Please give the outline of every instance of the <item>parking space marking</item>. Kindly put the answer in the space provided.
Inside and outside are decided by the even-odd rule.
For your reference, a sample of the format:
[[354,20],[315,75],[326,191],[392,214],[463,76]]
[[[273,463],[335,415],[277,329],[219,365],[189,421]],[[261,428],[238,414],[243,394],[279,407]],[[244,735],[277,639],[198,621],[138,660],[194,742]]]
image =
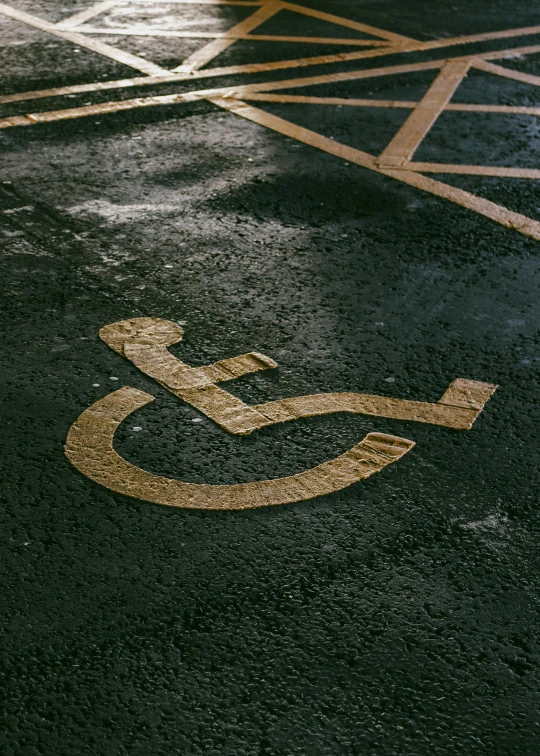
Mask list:
[[[435,180],[424,174],[443,173],[538,180],[538,170],[514,166],[465,165],[409,161],[439,115],[448,110],[538,116],[539,109],[449,102],[469,67],[536,86],[540,85],[540,77],[505,68],[489,61],[540,52],[539,44],[415,63],[395,65],[291,79],[161,96],[145,97],[9,117],[0,120],[0,129],[154,106],[185,103],[205,98],[229,111],[359,165],[458,204],[532,238],[540,241],[540,223],[526,216],[456,187]],[[121,0],[110,4],[105,0],[54,25],[0,2],[0,13],[132,66],[148,74],[143,77],[54,88],[40,91],[8,94],[0,97],[0,104],[40,98],[188,80],[268,71],[373,58],[401,53],[433,50],[459,45],[540,34],[540,25],[422,42],[374,27],[295,4],[274,0],[254,5],[256,11],[226,32],[213,35],[213,40],[194,53],[173,71],[168,71],[146,60],[90,39],[91,27],[85,27],[84,22],[113,6],[126,4]],[[323,104],[324,98],[296,98],[287,94],[273,96],[269,93],[289,88],[312,86],[438,69],[442,70],[420,102],[351,100],[348,104],[360,107],[389,107],[412,108],[412,114],[379,156],[373,156],[326,138],[247,104],[246,100]],[[238,39],[280,39],[280,36],[251,34],[263,23],[281,10],[298,13],[377,36],[374,40],[352,40],[350,44],[369,44],[371,49],[265,63],[201,69]],[[140,33],[140,29],[125,29],[123,34]],[[234,4],[212,0],[206,4]],[[176,4],[197,4],[179,0]],[[157,37],[162,30],[153,32]]]

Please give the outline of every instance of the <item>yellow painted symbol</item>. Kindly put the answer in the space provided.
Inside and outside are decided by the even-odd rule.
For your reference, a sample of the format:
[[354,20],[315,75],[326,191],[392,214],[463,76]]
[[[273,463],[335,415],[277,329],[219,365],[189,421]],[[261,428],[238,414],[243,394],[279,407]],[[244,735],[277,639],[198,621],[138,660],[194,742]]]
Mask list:
[[[327,393],[296,397],[250,406],[216,385],[249,373],[278,367],[274,361],[257,351],[198,368],[189,367],[170,353],[167,347],[182,340],[183,330],[174,322],[153,318],[137,318],[108,325],[99,331],[102,340],[175,395],[196,408],[232,434],[246,435],[259,428],[304,417],[345,412],[427,423],[463,430],[469,429],[496,388],[495,385],[457,378],[437,403],[419,402],[358,393]],[[114,433],[124,419],[153,400],[153,395],[125,386],[100,400],[83,412],[69,430],[65,451],[70,462],[87,477],[113,491],[151,502],[176,507],[210,509],[244,509],[302,501],[337,491],[368,477],[401,458],[414,446],[414,442],[400,437],[371,432],[358,444],[341,456],[293,476],[234,485],[212,485],[188,483],[152,474],[127,462],[113,448]]]

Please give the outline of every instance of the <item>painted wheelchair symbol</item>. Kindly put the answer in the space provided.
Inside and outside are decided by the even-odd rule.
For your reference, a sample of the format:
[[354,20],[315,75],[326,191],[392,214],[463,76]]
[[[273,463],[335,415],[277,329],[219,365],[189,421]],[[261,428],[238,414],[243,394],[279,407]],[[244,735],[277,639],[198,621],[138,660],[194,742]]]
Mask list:
[[[216,385],[253,372],[278,367],[274,361],[256,351],[199,368],[191,368],[172,355],[167,347],[182,340],[183,330],[173,322],[152,318],[138,318],[114,323],[101,329],[100,336],[111,348],[128,359],[139,369],[181,399],[195,407],[231,434],[244,435],[263,427],[300,418],[339,412],[347,412],[433,424],[461,430],[469,429],[496,388],[495,385],[459,378],[453,381],[437,404],[355,393],[326,393],[295,397],[250,406]],[[344,488],[377,472],[399,459],[415,445],[412,440],[380,433],[370,433],[346,453],[306,471],[288,477],[233,485],[214,485],[187,483],[150,473],[127,462],[113,448],[114,434],[119,425],[132,413],[155,399],[151,395],[127,385],[101,399],[84,411],[69,430],[65,450],[68,459],[85,476],[113,491],[147,501],[169,506],[219,510],[252,508],[296,502],[324,495]]]

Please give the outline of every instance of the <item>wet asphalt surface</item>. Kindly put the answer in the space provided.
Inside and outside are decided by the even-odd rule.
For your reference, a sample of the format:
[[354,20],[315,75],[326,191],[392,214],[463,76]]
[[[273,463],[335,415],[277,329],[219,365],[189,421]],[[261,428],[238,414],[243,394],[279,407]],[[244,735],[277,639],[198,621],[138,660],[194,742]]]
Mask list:
[[[0,131],[0,227],[2,299],[2,545],[3,602],[1,753],[7,756],[172,756],[338,756],[532,755],[538,753],[538,493],[539,243],[450,203],[359,168],[220,110],[207,102]],[[248,404],[321,391],[356,391],[435,402],[456,376],[500,384],[470,433],[369,417],[326,416],[267,428],[245,438],[233,437],[145,377],[97,338],[101,326],[135,316],[161,317],[183,323],[185,340],[171,351],[193,366],[256,350],[276,359],[280,368],[225,384]],[[233,483],[293,474],[345,452],[371,430],[414,438],[417,447],[398,463],[344,491],[311,501],[238,513],[174,510],[113,494],[71,469],[62,451],[66,433],[79,413],[122,384],[144,389],[158,400],[126,420],[116,436],[116,449],[132,463],[157,473],[199,483]],[[421,39],[539,24],[538,3],[410,3],[358,1],[313,3],[317,7]],[[132,75],[126,67],[3,18],[2,93]],[[443,114],[417,155],[419,160],[536,166],[539,130],[532,117]],[[368,152],[383,149],[409,112],[259,103],[264,109]],[[534,181],[447,176],[441,179],[539,219],[540,195]],[[473,72],[460,90],[460,101],[540,106],[540,89]],[[420,98],[434,76],[428,73],[318,87],[319,95]],[[230,48],[212,66],[299,56],[304,46],[245,43]],[[126,38],[121,45],[163,65],[176,65],[194,42]],[[75,4],[28,0],[16,6],[55,21],[75,10]],[[37,111],[135,95],[117,92],[31,103]],[[538,56],[505,61],[505,66],[539,74]],[[344,64],[302,69],[302,76],[351,68]],[[1,107],[1,115],[28,112],[28,103]],[[289,77],[281,72],[254,76],[249,81]],[[246,9],[227,9],[228,25]],[[169,84],[146,92],[184,91]],[[287,33],[273,21],[267,33]]]

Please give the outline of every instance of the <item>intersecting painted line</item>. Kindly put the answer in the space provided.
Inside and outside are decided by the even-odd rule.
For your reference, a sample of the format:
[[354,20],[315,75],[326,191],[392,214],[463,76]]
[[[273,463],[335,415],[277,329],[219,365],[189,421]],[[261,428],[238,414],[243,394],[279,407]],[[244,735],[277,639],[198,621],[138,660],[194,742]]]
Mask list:
[[380,68],[364,69],[305,77],[300,77],[269,82],[263,82],[246,86],[250,89],[242,91],[261,92],[274,91],[276,90],[355,80],[367,78],[371,78],[409,72],[439,69],[445,65],[446,59],[438,60]]
[[[241,97],[256,98],[257,93],[261,93],[261,100],[265,94],[276,90],[353,80],[421,70],[430,70],[442,67],[445,63],[444,59],[392,67],[344,72],[323,75],[282,80],[206,90],[198,90],[180,94],[122,100],[63,110],[34,113],[4,119],[0,121],[0,127],[5,127],[72,118],[162,104],[186,102],[209,97],[213,93],[217,96],[226,96],[232,99]],[[463,105],[459,108],[469,109],[503,107],[505,106],[487,106]],[[16,101],[17,95],[0,96],[0,103],[12,101]],[[76,85],[63,91],[88,91],[81,88],[86,85]],[[150,78],[154,82],[171,80],[168,76]],[[287,94],[276,97],[287,98]],[[49,90],[51,94],[59,90]],[[452,109],[459,106],[449,105]],[[372,101],[375,106],[378,101]],[[411,103],[413,108],[417,103]],[[125,83],[130,84],[130,79]]]
[[381,167],[398,167],[409,161],[413,154],[451,98],[459,85],[466,75],[471,63],[469,60],[457,60],[446,63],[423,97],[397,133],[379,156],[378,163]]
[[488,200],[476,196],[466,191],[429,178],[410,170],[396,170],[379,167],[372,155],[336,142],[328,138],[240,101],[227,98],[212,98],[211,101],[218,106],[235,114],[290,137],[348,161],[395,179],[416,188],[446,199],[486,217],[508,228],[540,241],[540,223]]
[[[244,64],[178,73],[165,72],[160,75],[156,75],[75,85],[4,95],[0,95],[0,104],[57,96],[120,88],[146,86],[162,83],[168,81],[172,82],[241,74],[253,73],[350,61],[389,55],[401,51],[399,48],[389,47],[376,50],[342,53],[262,63]],[[540,52],[540,45],[517,49],[507,49],[493,53],[476,54],[473,67],[482,68],[489,72],[536,85],[540,85],[540,78],[491,64],[482,65],[488,60],[508,57],[518,52],[525,54]],[[367,69],[364,73],[366,77],[411,72],[418,69],[418,63],[402,66],[395,66]],[[440,68],[446,59],[434,61],[432,66],[428,63],[427,67]]]
[[283,60],[266,63],[253,63],[175,73],[166,71],[162,74],[131,78],[66,86],[4,95],[0,95],[0,104],[64,95],[130,87],[148,86],[168,82],[173,82],[225,76],[236,74],[246,74],[281,70],[356,60],[386,54],[385,52],[368,50],[359,52],[330,54],[297,59]]
[[120,50],[116,48],[89,38],[79,33],[67,30],[63,30],[50,23],[28,13],[14,9],[10,6],[0,3],[0,14],[70,42],[80,47],[85,48],[150,75],[169,73],[165,69],[142,58]]
[[[9,118],[0,122],[1,128],[84,116],[100,112],[113,112],[152,105],[190,101],[204,98],[241,116],[375,171],[452,201],[533,238],[540,239],[540,223],[464,191],[426,177],[417,172],[420,168],[426,172],[455,172],[530,178],[537,178],[534,169],[448,165],[432,163],[405,164],[412,151],[407,152],[402,144],[400,153],[392,166],[378,165],[373,156],[335,142],[241,102],[237,98],[280,89],[437,68],[442,68],[446,71],[470,64],[487,72],[537,85],[540,78],[496,66],[486,61],[524,54],[540,53],[540,44],[530,46],[424,63],[310,77],[237,87],[230,90],[225,88],[158,97],[142,98]],[[142,78],[74,86],[5,96],[0,101],[7,102],[46,96],[128,86],[135,86],[166,81],[269,70],[383,56],[391,54],[434,49],[450,46],[540,33],[540,26],[423,42],[419,42],[370,27],[368,31],[388,40],[389,44],[381,49],[314,57],[266,64],[251,64],[204,71],[186,70],[186,60],[182,73],[172,73],[141,58],[89,39],[75,31],[64,30],[38,18],[0,3],[0,13],[140,70],[148,75]],[[434,84],[420,103],[413,103],[414,109],[400,138],[414,148],[422,139],[437,115],[445,108],[456,109],[441,95]],[[351,21],[278,0],[270,0],[247,19],[232,29],[246,35],[265,20],[284,8],[367,32],[367,27]],[[195,67],[200,67],[220,53],[219,44],[231,45],[238,37],[238,32],[231,40],[217,39],[197,52],[195,56],[205,52],[206,60],[195,61]],[[435,100],[418,121],[422,129],[410,128],[423,105],[430,105],[429,98]],[[108,3],[99,3],[92,8],[102,8]],[[89,9],[83,13],[90,18]],[[490,106],[468,106],[474,108]]]
[[201,68],[233,44],[235,43],[238,34],[247,34],[261,24],[276,14],[282,7],[282,3],[276,0],[265,4],[247,18],[237,24],[227,31],[228,33],[236,36],[220,39],[216,39],[195,52],[183,61],[181,65],[173,70],[174,72],[181,71],[192,71]]
[[[464,35],[425,42],[413,40],[378,29],[353,22],[343,24],[348,19],[341,19],[341,25],[346,25],[350,28],[355,28],[375,34],[392,42],[388,48],[360,53],[361,57],[375,57],[400,53],[426,51],[457,45],[461,45],[507,38],[540,34],[540,26],[525,27],[495,32],[490,32],[472,35]],[[330,17],[336,20],[332,22],[337,24],[340,17],[336,17],[289,3],[281,3],[282,7],[286,6],[291,10],[320,18],[324,16],[326,21]],[[507,50],[490,53],[479,54],[478,57],[485,58],[496,58],[511,54],[513,50]],[[358,53],[350,53],[342,60],[352,60],[357,59]],[[527,49],[531,52],[536,51],[534,47],[529,48],[521,48],[518,52],[523,52]]]
[[[225,96],[230,98],[241,97],[251,93],[291,87],[296,87],[338,81],[346,81],[364,77],[367,71],[353,71],[321,76],[244,85],[232,87],[213,88],[208,90],[198,90],[180,94],[147,97],[109,102],[61,110],[33,113],[5,118],[0,120],[0,128],[5,128],[74,118],[99,114],[116,112],[151,106],[194,101],[198,99],[205,99],[212,96]],[[430,62],[426,63],[414,64],[414,70],[422,70],[440,67],[445,61],[440,61],[437,65]],[[404,68],[410,69],[411,65]]]

